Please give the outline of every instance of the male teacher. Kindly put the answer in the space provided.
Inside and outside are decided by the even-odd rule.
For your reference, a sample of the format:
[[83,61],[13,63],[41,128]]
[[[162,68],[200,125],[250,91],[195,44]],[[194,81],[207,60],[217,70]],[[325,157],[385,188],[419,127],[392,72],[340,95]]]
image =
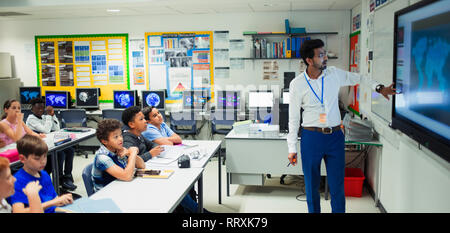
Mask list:
[[297,136],[300,122],[300,109],[304,108],[300,147],[308,209],[309,213],[320,213],[320,196],[319,192],[320,178],[320,168],[322,157],[325,162],[331,197],[332,213],[345,213],[344,181],[345,167],[344,135],[340,127],[341,118],[338,106],[338,95],[340,87],[359,84],[364,79],[370,82],[375,90],[389,100],[388,95],[395,95],[394,83],[387,87],[372,81],[361,75],[349,72],[333,67],[326,67],[328,58],[325,50],[323,41],[319,39],[304,41],[301,50],[301,56],[307,66],[305,71],[291,81],[289,89],[290,93],[289,116],[289,132],[287,140],[289,154],[288,159],[294,167],[297,163]]

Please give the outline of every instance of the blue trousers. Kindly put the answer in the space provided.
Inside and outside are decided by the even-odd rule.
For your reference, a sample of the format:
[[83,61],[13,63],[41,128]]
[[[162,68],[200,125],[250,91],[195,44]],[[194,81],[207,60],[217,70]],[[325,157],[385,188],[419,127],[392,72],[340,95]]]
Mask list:
[[183,199],[180,204],[184,208],[185,212],[190,213],[198,213],[198,206],[197,202],[194,201],[188,193]]
[[345,213],[345,207],[344,179],[345,173],[345,139],[343,133],[339,130],[329,134],[324,134],[321,132],[311,131],[302,129],[301,140],[300,144],[301,148],[301,155],[302,167],[304,174],[305,188],[309,213],[320,213],[320,197],[319,190],[321,174],[320,173],[320,166],[323,158],[326,166],[328,183],[331,197],[331,205],[333,213]]

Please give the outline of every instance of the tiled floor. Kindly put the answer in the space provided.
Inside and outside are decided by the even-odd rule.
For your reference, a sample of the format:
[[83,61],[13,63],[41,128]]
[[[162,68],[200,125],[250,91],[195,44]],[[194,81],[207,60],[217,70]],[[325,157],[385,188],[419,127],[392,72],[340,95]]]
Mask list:
[[[217,159],[213,157],[204,170],[203,180],[204,184],[204,207],[210,211],[221,213],[307,213],[307,206],[306,202],[297,200],[295,197],[301,194],[304,187],[302,177],[298,176],[287,176],[285,180],[285,185],[279,184],[279,176],[273,175],[271,179],[266,179],[265,186],[259,186],[230,185],[230,196],[226,197],[226,170],[224,165],[222,168],[222,204],[218,205],[218,174]],[[350,197],[346,197],[346,212],[351,213],[381,213],[375,204],[373,199],[364,188],[362,198]],[[93,161],[94,155],[91,153],[87,159],[83,156],[75,156],[73,174],[75,183],[78,187],[74,192],[84,197],[87,197],[81,174],[84,167]],[[323,213],[331,213],[330,200],[324,200],[324,194],[321,192],[321,207]],[[303,195],[297,199],[304,200],[307,198]]]

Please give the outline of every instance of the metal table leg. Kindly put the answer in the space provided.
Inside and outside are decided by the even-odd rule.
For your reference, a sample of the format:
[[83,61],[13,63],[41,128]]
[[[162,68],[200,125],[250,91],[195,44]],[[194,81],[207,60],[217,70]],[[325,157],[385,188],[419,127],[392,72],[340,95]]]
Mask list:
[[59,167],[57,155],[57,151],[52,151],[50,155],[51,156],[52,166],[52,180],[54,188],[58,196],[59,194],[60,196],[59,183]]
[[203,174],[201,174],[198,180],[197,187],[198,185],[198,206],[199,210],[198,211],[199,213],[203,213]]
[[221,146],[219,146],[218,163],[218,200],[219,204],[222,204],[221,193]]

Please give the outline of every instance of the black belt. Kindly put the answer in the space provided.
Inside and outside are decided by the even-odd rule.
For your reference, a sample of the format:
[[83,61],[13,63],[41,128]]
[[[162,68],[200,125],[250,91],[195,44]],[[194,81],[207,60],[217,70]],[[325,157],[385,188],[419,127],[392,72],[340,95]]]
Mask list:
[[325,134],[331,134],[332,132],[340,130],[341,128],[340,126],[337,126],[333,127],[328,127],[324,128],[316,127],[304,127],[302,128],[310,131],[314,131],[321,132]]

